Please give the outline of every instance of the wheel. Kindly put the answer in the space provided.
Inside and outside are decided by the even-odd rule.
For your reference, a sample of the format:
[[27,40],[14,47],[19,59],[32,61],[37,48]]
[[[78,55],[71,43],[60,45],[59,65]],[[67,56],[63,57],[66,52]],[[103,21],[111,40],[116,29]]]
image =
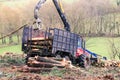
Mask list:
[[29,57],[31,56],[27,54],[27,56],[25,58],[25,64],[27,65]]
[[34,54],[30,52],[28,52],[25,58],[25,60],[26,66],[28,62],[30,57],[34,57],[38,55],[36,54]]
[[71,61],[72,64],[76,64],[76,60],[75,57],[74,57],[68,53],[66,54],[64,53],[63,55],[61,52],[57,52],[55,55],[56,58],[64,58],[68,61]]
[[90,66],[90,58],[86,56],[83,54],[81,54],[78,59],[78,63],[80,67],[87,68]]
[[28,51],[26,56],[25,59],[26,66],[28,63],[29,58],[33,55],[32,54],[31,51]]
[[61,58],[61,56],[57,54],[55,57],[57,58]]
[[68,55],[65,55],[58,53],[56,54],[56,58],[65,58],[65,60],[70,61],[70,59]]
[[65,56],[64,58],[68,61],[70,61],[70,60],[69,56]]
[[70,60],[69,56],[64,56],[60,54],[56,54],[56,56],[54,57],[59,58],[65,58],[67,61],[71,61]]

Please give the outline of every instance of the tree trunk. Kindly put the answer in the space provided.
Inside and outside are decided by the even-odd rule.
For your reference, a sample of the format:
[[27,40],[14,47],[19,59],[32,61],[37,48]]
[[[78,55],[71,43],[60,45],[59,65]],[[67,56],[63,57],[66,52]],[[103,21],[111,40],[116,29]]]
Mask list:
[[45,57],[37,57],[36,60],[41,62],[45,62],[57,64],[61,64],[61,62],[60,61],[56,61],[56,60]]
[[65,66],[60,65],[62,64],[55,64],[47,62],[43,62],[35,61],[31,61],[33,62],[28,62],[28,66],[31,67],[38,67],[51,68],[56,67],[60,68],[64,68]]

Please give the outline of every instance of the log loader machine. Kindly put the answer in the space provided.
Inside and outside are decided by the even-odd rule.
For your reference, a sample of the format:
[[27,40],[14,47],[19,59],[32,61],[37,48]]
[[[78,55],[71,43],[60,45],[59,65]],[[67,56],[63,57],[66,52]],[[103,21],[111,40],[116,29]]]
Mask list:
[[62,30],[57,28],[51,28],[44,30],[41,29],[41,21],[39,17],[38,16],[38,12],[40,8],[46,1],[47,0],[40,0],[36,6],[34,12],[34,18],[37,20],[33,23],[38,25],[36,29],[32,24],[32,26],[26,25],[23,30],[22,45],[22,51],[27,54],[26,60],[26,64],[29,58],[29,57],[33,57],[37,55],[37,56],[44,57],[59,57],[69,59],[72,63],[73,64],[78,65],[82,67],[86,67],[90,65],[90,64],[93,60],[95,61],[98,59],[96,58],[92,58],[89,56],[96,56],[96,54],[90,54],[87,50],[86,52],[85,46],[85,42],[83,38],[78,34],[71,32],[70,26],[67,20],[63,10],[61,2],[58,0],[52,0],[62,21],[64,25],[64,29],[66,30]]

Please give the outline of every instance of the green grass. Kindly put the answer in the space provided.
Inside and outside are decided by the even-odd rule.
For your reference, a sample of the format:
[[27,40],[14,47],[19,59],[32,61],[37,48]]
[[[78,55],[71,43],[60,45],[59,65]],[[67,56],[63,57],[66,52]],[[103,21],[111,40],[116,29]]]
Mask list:
[[114,40],[116,46],[119,47],[120,47],[120,40],[119,42],[120,38],[108,38],[98,37],[96,38],[91,38],[87,40],[86,44],[86,48],[91,51],[95,53],[100,55],[105,56],[108,58],[110,58],[111,49],[110,48],[110,44],[109,40],[113,41]]
[[21,49],[21,45],[16,45],[12,46],[8,46],[3,48],[0,48],[0,54],[2,55],[6,52],[7,52],[20,53],[22,53]]
[[[15,35],[11,37],[13,38],[12,39],[14,44],[18,43],[18,40],[16,35]],[[6,37],[5,40],[6,40],[6,44],[9,44],[9,37]],[[0,45],[2,45],[2,40],[0,38]],[[0,37],[1,37],[1,36],[0,35]]]
[[0,40],[0,55],[4,54],[6,52],[21,53],[22,53],[21,49],[21,45],[19,44],[18,46],[18,40],[16,35],[13,35],[12,37],[13,41],[10,45],[9,42],[9,38],[7,37],[5,38],[6,42],[6,44],[2,44],[2,40]]

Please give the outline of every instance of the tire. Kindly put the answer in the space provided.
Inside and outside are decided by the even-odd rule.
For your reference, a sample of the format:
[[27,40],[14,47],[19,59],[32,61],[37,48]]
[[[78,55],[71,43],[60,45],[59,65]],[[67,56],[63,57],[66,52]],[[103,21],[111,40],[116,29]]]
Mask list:
[[78,59],[79,63],[78,61],[80,67],[84,68],[88,68],[90,65],[90,58],[86,56],[83,54],[81,54]]
[[67,61],[71,61],[69,57],[70,56],[66,56],[64,57]]
[[34,55],[30,52],[28,52],[25,58],[25,59],[26,66],[30,57],[34,57]]
[[61,56],[57,54],[55,57],[58,58],[63,58]]
[[27,54],[27,56],[25,58],[25,63],[27,66],[28,60],[30,56]]
[[64,58],[69,61],[70,60],[69,56],[63,56],[60,54],[56,54],[56,56],[54,57],[59,58]]
[[38,56],[39,55],[35,54],[29,52],[29,54],[28,52],[26,58],[25,56],[25,61],[26,65],[27,65],[29,58],[32,57]]
[[59,52],[55,54],[55,57],[58,58],[64,58],[69,61],[71,61],[71,63],[75,65],[76,64],[76,60],[75,57],[74,57],[68,53],[69,54],[63,54]]

